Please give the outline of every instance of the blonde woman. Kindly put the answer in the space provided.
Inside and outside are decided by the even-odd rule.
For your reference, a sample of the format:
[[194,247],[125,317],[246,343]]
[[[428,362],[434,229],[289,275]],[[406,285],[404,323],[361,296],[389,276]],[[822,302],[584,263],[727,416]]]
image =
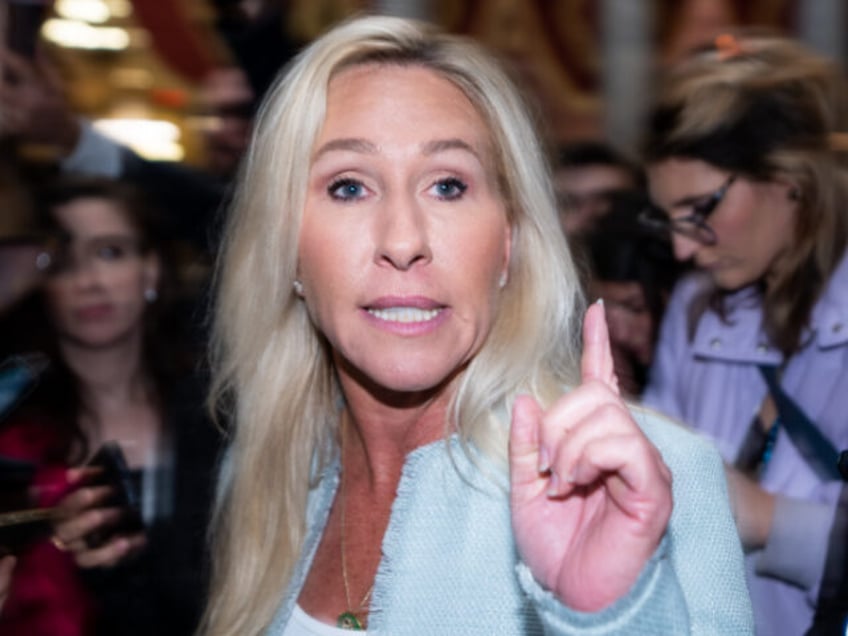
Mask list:
[[345,23],[310,45],[270,92],[261,110],[227,233],[215,326],[216,398],[234,417],[234,435],[224,471],[214,530],[215,570],[204,630],[210,634],[335,634],[351,628],[386,634],[674,633],[749,633],[751,618],[719,460],[709,446],[673,424],[627,409],[618,395],[601,304],[587,312],[582,356],[579,336],[583,307],[576,273],[557,223],[556,206],[536,137],[516,91],[495,64],[473,44],[400,19],[372,17]]

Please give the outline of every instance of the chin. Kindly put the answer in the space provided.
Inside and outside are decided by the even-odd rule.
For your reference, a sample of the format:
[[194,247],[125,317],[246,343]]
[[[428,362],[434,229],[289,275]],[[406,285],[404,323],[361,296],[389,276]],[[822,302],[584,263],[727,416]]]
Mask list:
[[717,287],[724,291],[731,292],[741,289],[757,281],[738,272],[730,271],[715,271],[711,273],[713,281]]
[[419,370],[402,370],[398,369],[381,374],[371,379],[375,384],[393,393],[405,393],[409,394],[422,393],[428,393],[439,390],[447,384],[455,376],[457,372],[441,373],[423,373]]
[[443,359],[436,362],[425,360],[418,360],[414,357],[408,357],[395,363],[382,364],[375,368],[370,368],[366,365],[358,367],[349,363],[343,363],[343,368],[349,377],[375,395],[395,396],[395,398],[402,395],[410,396],[416,394],[430,396],[443,390],[465,367],[465,363],[449,364]]

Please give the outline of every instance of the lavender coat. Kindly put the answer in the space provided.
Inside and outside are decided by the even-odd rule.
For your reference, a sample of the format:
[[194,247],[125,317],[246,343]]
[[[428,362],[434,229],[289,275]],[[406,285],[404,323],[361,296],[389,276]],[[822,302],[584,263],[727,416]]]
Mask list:
[[[695,274],[682,280],[675,290],[662,325],[656,357],[644,398],[645,403],[694,427],[715,443],[726,463],[734,462],[752,419],[768,392],[756,365],[783,363],[783,354],[769,346],[761,327],[761,309],[758,293],[752,289],[741,290],[730,298],[729,321],[723,322],[714,312],[707,312],[698,323],[690,340],[686,308],[707,282],[703,274]],[[839,482],[822,482],[802,458],[785,432],[780,430],[773,455],[761,479],[761,486],[778,495],[772,530],[766,548],[747,554],[746,565],[758,635],[801,635],[810,624],[827,555],[828,538],[841,486]],[[802,347],[789,361],[782,378],[782,387],[838,449],[848,449],[848,255],[837,268],[815,308]]]

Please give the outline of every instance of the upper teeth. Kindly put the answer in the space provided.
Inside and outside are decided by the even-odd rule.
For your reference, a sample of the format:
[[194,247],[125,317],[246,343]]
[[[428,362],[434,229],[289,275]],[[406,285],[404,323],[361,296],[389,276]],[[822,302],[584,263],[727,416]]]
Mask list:
[[426,310],[409,307],[391,307],[393,308],[377,309],[372,308],[368,309],[369,313],[381,320],[401,323],[424,322],[432,319],[438,315],[439,309]]

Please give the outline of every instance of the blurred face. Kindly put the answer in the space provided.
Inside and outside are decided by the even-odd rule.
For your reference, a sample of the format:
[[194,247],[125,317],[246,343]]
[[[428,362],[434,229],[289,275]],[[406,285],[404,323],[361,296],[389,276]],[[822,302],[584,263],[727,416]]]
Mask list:
[[560,168],[553,173],[553,184],[557,194],[560,222],[566,236],[574,236],[588,232],[597,219],[605,214],[609,208],[607,196],[610,192],[634,188],[636,186],[629,172],[615,166],[599,164],[576,167]]
[[44,286],[53,321],[63,342],[90,348],[109,347],[141,334],[143,313],[146,305],[144,293],[147,288],[155,289],[158,281],[159,266],[155,256],[142,256],[139,250],[138,235],[117,203],[101,198],[81,198],[54,209],[54,216],[71,238],[67,248],[58,257],[58,263]]
[[488,130],[477,111],[459,89],[430,70],[415,66],[369,65],[345,69],[330,82],[326,119],[313,150],[306,203],[299,240],[299,274],[312,318],[331,343],[342,375],[361,377],[391,392],[420,392],[436,387],[464,365],[480,349],[492,325],[510,255],[510,232],[505,208],[497,187]]
[[653,341],[654,327],[652,315],[649,309],[642,286],[638,281],[615,281],[593,280],[591,284],[593,297],[604,298],[611,345],[625,352],[644,365],[650,364],[653,352]]
[[201,86],[201,99],[209,111],[208,125],[204,128],[208,163],[212,171],[226,176],[233,175],[247,147],[251,130],[252,108],[254,96],[244,72],[237,68],[223,67],[212,71],[205,77]]
[[[738,176],[731,184],[706,221],[715,235],[715,244],[707,245],[695,239],[672,233],[675,257],[680,260],[693,259],[696,265],[710,274],[718,287],[727,290],[735,290],[761,280],[768,280],[792,246],[798,205],[790,196],[792,184],[779,181],[757,182]],[[724,185],[732,175],[700,160],[684,159],[668,159],[649,166],[648,171],[649,188],[653,202],[672,219],[686,217]]]

